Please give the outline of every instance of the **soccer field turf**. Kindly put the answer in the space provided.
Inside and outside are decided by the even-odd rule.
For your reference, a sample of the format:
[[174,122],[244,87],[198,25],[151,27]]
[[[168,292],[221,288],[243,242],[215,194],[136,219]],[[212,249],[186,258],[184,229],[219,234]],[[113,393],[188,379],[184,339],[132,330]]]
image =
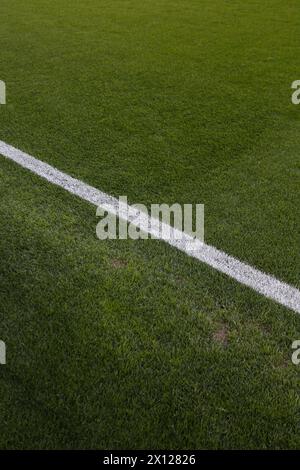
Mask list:
[[[0,139],[113,196],[127,195],[129,203],[201,203],[205,205],[205,242],[299,289],[300,252],[299,247],[300,108],[291,103],[291,83],[300,78],[300,17],[298,0],[229,0],[72,0],[0,0],[0,78],[7,86],[7,104],[0,107]],[[7,365],[0,365],[0,448],[213,448],[300,448],[300,369],[291,362],[292,342],[300,338],[300,316],[158,240],[97,240],[95,231],[98,220],[94,207],[0,156],[0,308],[0,338],[7,344]]]

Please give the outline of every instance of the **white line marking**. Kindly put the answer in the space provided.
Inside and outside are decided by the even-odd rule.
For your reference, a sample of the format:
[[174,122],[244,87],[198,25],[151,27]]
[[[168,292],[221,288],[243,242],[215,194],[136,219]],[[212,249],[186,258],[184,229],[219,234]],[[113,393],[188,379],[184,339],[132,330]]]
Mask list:
[[296,312],[300,313],[300,291],[296,288],[278,280],[272,276],[264,273],[240,261],[213,247],[199,241],[197,246],[190,250],[189,244],[194,242],[193,238],[185,234],[182,234],[182,239],[164,239],[162,233],[150,227],[155,227],[154,220],[150,225],[150,218],[145,213],[141,218],[141,213],[129,205],[124,204],[121,208],[121,213],[118,213],[119,207],[119,201],[115,198],[66,174],[47,164],[1,141],[0,142],[0,154],[13,161],[50,182],[65,189],[69,192],[97,206],[101,206],[105,208],[109,208],[110,212],[117,214],[123,219],[134,224],[134,220],[137,216],[138,221],[136,225],[140,226],[145,232],[150,234],[155,237],[161,239],[192,257],[231,277],[240,283],[249,287],[259,293]]

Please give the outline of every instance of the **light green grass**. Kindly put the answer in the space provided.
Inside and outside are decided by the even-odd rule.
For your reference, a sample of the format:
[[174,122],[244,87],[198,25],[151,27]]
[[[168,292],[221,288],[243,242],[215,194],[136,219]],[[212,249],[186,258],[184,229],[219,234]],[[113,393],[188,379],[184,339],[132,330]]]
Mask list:
[[[99,242],[95,236],[96,219],[94,208],[0,158],[0,259],[0,338],[7,342],[8,365],[0,367],[0,448],[299,448],[299,368],[291,364],[291,342],[300,337],[300,319],[294,314],[158,241]],[[286,281],[299,287],[299,151],[300,109],[290,104],[291,82],[299,78],[299,19],[297,1],[155,1],[39,1],[1,0],[0,78],[7,82],[8,104],[0,109],[0,138],[113,195],[127,195],[130,202],[205,203],[206,212],[206,241]]]

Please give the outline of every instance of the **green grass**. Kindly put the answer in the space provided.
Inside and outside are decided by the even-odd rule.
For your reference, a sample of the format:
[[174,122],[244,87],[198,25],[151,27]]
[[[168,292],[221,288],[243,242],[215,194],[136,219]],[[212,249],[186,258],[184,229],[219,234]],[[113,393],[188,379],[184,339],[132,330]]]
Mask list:
[[[97,221],[94,208],[0,157],[0,339],[6,340],[8,365],[0,367],[0,448],[296,448],[300,446],[299,369],[291,363],[291,343],[300,336],[300,317],[162,243],[154,241],[99,242],[94,235]],[[204,203],[206,212],[206,241],[255,266],[299,287],[299,233],[300,107],[291,105],[291,83],[299,77],[299,6],[297,1],[147,0],[97,1],[1,0],[0,79],[6,81],[8,105],[0,107],[0,138],[113,195],[127,195],[130,202]]]

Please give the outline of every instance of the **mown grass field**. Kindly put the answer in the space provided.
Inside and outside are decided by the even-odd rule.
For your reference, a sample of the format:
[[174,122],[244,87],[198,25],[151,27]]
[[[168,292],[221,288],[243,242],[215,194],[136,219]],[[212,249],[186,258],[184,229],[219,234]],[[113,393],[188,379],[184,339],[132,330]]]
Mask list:
[[[300,20],[298,0],[225,1],[217,0],[58,0],[0,0],[0,78],[7,84],[7,105],[0,107],[0,139],[114,196],[127,195],[130,203],[205,203],[206,242],[299,288],[300,251],[299,246],[300,108],[291,104],[291,83],[299,78]],[[265,448],[300,448],[300,368],[291,363],[291,343],[300,337],[300,316],[158,241],[98,241],[95,232],[97,221],[95,208],[0,157],[0,339],[7,343],[7,365],[0,367],[0,448],[170,448],[174,449]]]

